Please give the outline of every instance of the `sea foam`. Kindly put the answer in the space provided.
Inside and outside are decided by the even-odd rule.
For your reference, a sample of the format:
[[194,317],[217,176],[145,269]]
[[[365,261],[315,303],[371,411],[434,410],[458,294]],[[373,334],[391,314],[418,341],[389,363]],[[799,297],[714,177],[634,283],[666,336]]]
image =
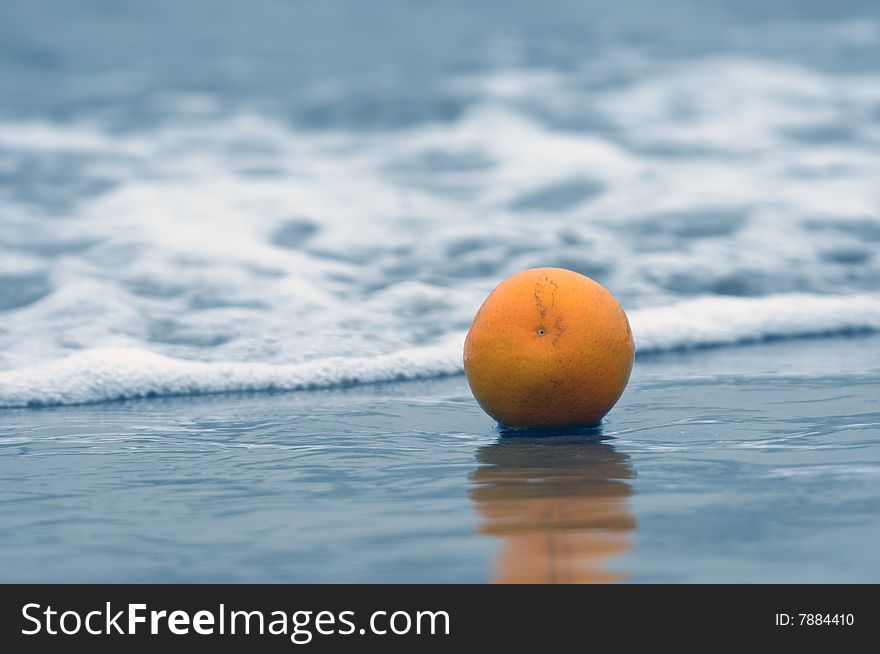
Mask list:
[[[235,362],[200,362],[180,359],[131,348],[93,348],[45,365],[0,373],[0,408],[91,403],[135,398],[232,392],[317,390],[363,384],[434,378],[462,373],[461,348],[464,334],[451,334],[441,346],[405,349],[392,354],[369,357],[329,357],[301,364],[278,364]],[[880,331],[880,295],[826,297],[804,294],[792,294],[750,299],[707,297],[663,307],[636,310],[630,317],[638,354],[702,347],[728,345],[770,339]]]
[[99,121],[0,121],[0,179],[14,182],[0,189],[0,406],[89,402],[157,395],[272,389],[291,391],[460,373],[462,337],[484,297],[504,278],[527,267],[559,266],[591,276],[612,291],[629,313],[640,353],[812,335],[878,330],[880,167],[877,75],[869,73],[830,73],[766,58],[710,57],[699,59],[635,63],[612,84],[602,83],[602,60],[578,70],[509,69],[445,80],[469,99],[460,115],[383,130],[315,129],[254,108],[194,116],[171,113],[161,122],[119,131]]

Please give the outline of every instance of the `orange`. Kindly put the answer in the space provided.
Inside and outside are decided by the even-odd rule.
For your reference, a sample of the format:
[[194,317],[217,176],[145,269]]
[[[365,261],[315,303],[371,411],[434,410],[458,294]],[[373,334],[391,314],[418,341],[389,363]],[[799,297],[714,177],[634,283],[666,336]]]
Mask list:
[[633,337],[626,315],[612,294],[592,279],[572,271],[558,268],[539,268],[522,271],[506,279],[491,292],[475,316],[464,345],[464,367],[469,385],[478,403],[495,420],[507,427],[554,427],[595,424],[610,410],[620,397],[629,379],[634,357]]

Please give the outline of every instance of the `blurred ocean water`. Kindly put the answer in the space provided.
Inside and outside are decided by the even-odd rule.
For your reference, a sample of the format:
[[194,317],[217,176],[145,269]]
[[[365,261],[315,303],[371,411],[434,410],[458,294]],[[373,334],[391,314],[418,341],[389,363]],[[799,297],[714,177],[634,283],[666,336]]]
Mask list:
[[532,266],[561,266],[585,273],[612,289],[629,313],[640,352],[880,329],[880,14],[874,3],[663,3],[607,3],[215,2],[12,2],[0,6],[0,361],[0,408],[234,390],[325,388],[363,382],[432,377],[459,372],[462,335],[483,298],[506,275]]
[[[226,0],[3,0],[0,4],[0,537],[0,581],[417,581],[854,582],[878,580],[880,398],[880,316],[880,11],[875,1],[597,1]],[[483,297],[506,275],[531,266],[564,266],[594,277],[618,296],[630,317],[640,356],[624,398],[598,429],[550,438],[502,435],[471,398],[460,371],[462,338]],[[179,398],[225,391],[259,392]]]

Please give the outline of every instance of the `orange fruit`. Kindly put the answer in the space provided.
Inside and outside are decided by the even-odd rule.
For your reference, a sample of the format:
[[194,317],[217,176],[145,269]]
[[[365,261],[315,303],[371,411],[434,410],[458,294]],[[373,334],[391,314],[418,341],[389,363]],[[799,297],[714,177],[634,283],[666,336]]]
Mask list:
[[557,268],[539,268],[522,271],[506,279],[491,292],[475,316],[464,345],[464,369],[470,387],[478,403],[495,420],[507,427],[554,427],[595,424],[610,410],[620,397],[629,379],[634,357],[633,337],[626,315],[612,294],[592,279],[573,271]]

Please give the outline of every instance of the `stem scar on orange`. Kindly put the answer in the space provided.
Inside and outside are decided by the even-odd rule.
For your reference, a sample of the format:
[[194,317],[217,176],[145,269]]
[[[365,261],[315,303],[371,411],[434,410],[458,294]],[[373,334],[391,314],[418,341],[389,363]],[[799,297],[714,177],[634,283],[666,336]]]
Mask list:
[[612,294],[602,286],[586,276],[562,268],[539,268],[522,271],[506,279],[491,292],[475,316],[464,345],[464,369],[470,387],[478,403],[493,419],[508,427],[557,427],[595,424],[609,411],[621,396],[630,376],[634,357],[633,337],[626,315]]

